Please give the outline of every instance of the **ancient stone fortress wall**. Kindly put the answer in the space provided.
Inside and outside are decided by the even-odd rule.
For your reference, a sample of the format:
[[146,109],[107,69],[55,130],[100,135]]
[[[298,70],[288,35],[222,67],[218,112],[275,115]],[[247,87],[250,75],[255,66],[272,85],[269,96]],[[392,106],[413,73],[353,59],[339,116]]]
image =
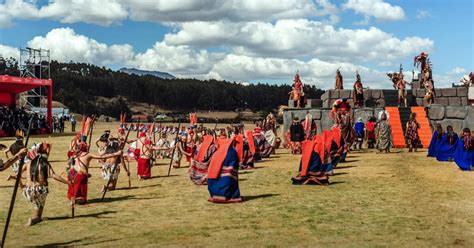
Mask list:
[[[294,117],[298,117],[300,121],[304,120],[307,113],[309,112],[317,123],[318,133],[325,129],[330,129],[333,125],[333,119],[330,118],[330,113],[331,109],[327,108],[315,109],[304,108],[306,109],[289,109],[284,111],[283,118],[283,123],[284,123],[283,127],[285,132],[289,129],[291,124]],[[376,118],[378,114],[383,108],[360,108],[353,110],[354,120],[357,120],[358,118],[362,118],[364,122],[367,122],[368,118],[372,116],[376,116]]]
[[[443,88],[435,89],[435,98],[434,103],[446,106],[468,106],[468,87],[456,87],[454,88]],[[426,89],[413,89],[412,92],[413,96],[413,100],[416,100],[416,105],[421,106],[427,106],[427,102],[423,100],[426,93]]]
[[474,106],[447,106],[443,104],[432,104],[428,109],[428,117],[430,120],[431,126],[434,127],[437,123],[441,124],[444,130],[449,125],[453,126],[455,132],[461,132],[463,128],[469,128],[474,131]]
[[[321,96],[322,104],[322,108],[331,108],[334,102],[339,99],[347,98],[349,103],[354,107],[353,99],[352,90],[328,90]],[[385,107],[385,99],[384,94],[382,90],[368,89],[364,89],[364,94],[365,106],[374,108],[375,107]]]

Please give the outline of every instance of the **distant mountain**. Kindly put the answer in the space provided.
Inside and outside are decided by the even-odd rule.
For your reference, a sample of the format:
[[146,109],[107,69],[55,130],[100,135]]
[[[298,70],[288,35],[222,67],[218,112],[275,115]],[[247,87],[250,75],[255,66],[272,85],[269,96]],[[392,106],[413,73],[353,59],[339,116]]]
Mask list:
[[150,75],[164,79],[175,79],[176,77],[167,72],[153,71],[141,70],[134,68],[121,68],[121,69],[117,71],[121,72],[126,73],[131,75],[134,74],[139,76]]

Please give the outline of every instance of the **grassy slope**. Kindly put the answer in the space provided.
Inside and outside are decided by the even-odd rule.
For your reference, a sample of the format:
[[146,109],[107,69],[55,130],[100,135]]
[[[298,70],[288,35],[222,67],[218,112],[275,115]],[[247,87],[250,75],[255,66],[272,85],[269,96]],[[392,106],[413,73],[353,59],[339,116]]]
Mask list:
[[[117,246],[136,246],[150,244],[162,245],[217,246],[227,245],[236,246],[325,246],[450,246],[457,245],[474,247],[474,173],[459,171],[453,163],[439,163],[425,156],[425,152],[410,154],[405,152],[383,155],[353,152],[349,157],[349,162],[338,167],[330,187],[292,186],[289,179],[296,174],[299,157],[290,155],[287,150],[278,150],[277,155],[259,164],[256,170],[240,172],[241,194],[249,200],[241,204],[219,205],[207,203],[207,186],[196,187],[187,177],[187,168],[173,169],[171,177],[162,177],[168,171],[167,160],[159,161],[159,165],[153,168],[153,174],[161,177],[140,183],[133,177],[131,190],[124,189],[108,193],[106,203],[97,203],[103,181],[96,163],[90,172],[93,176],[89,182],[90,205],[76,208],[76,219],[69,219],[70,212],[65,185],[51,181],[49,195],[44,215],[47,219],[38,225],[30,228],[22,227],[30,213],[30,207],[19,194],[9,231],[8,246],[70,245]],[[51,160],[56,171],[63,171],[65,167],[65,153],[70,137],[52,137],[53,149]],[[1,180],[0,188],[0,223],[4,223],[11,195],[13,183]],[[121,172],[118,188],[127,188],[126,174]],[[116,128],[102,123],[96,128],[95,137],[106,128]],[[132,163],[133,176],[136,172],[136,164]],[[1,174],[5,178],[10,170]]]

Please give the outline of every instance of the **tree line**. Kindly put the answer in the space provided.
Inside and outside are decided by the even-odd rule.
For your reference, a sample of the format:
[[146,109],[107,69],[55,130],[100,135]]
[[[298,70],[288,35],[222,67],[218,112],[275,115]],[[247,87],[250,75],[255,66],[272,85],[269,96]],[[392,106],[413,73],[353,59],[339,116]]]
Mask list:
[[[201,80],[192,78],[184,79],[163,79],[152,76],[141,76],[114,71],[108,68],[90,64],[73,62],[63,63],[51,61],[51,77],[53,81],[53,99],[62,103],[69,107],[72,112],[90,114],[101,114],[116,117],[122,112],[131,113],[128,101],[139,102],[156,105],[162,108],[177,111],[207,110],[226,111],[234,111],[238,109],[249,109],[253,111],[270,111],[281,105],[287,105],[288,94],[291,90],[291,85],[251,84],[247,86],[234,82],[211,80]],[[19,75],[15,59],[0,59],[0,74]],[[313,86],[306,85],[304,91],[311,98],[319,98],[323,91]]]

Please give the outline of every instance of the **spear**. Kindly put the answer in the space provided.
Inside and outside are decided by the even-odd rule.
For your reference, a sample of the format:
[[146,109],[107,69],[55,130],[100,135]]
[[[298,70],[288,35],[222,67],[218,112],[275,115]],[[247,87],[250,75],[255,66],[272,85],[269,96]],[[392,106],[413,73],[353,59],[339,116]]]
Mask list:
[[170,174],[171,168],[174,156],[175,151],[177,146],[178,137],[181,124],[181,118],[179,118],[179,122],[178,127],[175,138],[175,144],[173,148],[170,161],[169,166],[168,175],[167,175],[169,178]]
[[[4,247],[7,235],[8,229],[12,214],[16,197],[21,177],[23,166],[25,162],[24,157],[20,158],[18,171],[17,174],[14,188],[7,217],[1,243],[0,246],[2,248]],[[28,143],[30,135],[31,128],[33,120],[32,117],[29,122],[26,141],[25,142],[24,147],[28,148]]]
[[[110,184],[112,180],[112,178],[116,171],[116,169],[119,165],[117,161],[119,161],[119,159],[117,159],[115,163],[108,181],[103,193],[101,200],[102,203],[104,199]],[[125,142],[122,143],[119,149],[123,151],[124,148],[130,132],[130,128],[129,128],[125,137]]]

